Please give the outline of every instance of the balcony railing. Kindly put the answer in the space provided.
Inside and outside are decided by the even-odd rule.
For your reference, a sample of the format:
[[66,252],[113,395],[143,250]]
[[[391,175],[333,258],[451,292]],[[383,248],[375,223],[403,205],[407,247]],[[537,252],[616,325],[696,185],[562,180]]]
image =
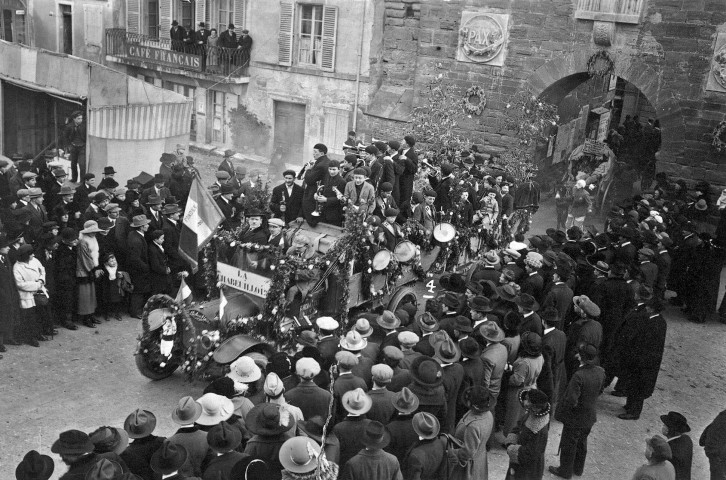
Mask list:
[[250,58],[249,52],[244,50],[205,45],[199,45],[165,39],[158,39],[145,35],[128,32],[124,29],[106,29],[106,55],[122,58],[133,63],[141,63],[170,68],[221,76],[240,77],[246,77]]
[[646,0],[578,0],[574,18],[583,19],[638,24],[640,20],[642,12],[645,6]]

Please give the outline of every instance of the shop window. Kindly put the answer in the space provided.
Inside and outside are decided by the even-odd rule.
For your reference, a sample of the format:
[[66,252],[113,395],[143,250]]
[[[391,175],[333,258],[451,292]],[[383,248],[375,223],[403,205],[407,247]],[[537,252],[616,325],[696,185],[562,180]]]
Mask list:
[[575,18],[581,19],[605,21],[624,23],[639,24],[642,12],[645,6],[646,0],[577,0],[575,14]]

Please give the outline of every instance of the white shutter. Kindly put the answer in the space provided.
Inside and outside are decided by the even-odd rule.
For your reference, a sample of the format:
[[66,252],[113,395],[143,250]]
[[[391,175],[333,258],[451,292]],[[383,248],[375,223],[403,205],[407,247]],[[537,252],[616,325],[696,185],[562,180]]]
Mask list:
[[322,42],[322,59],[321,66],[322,70],[331,72],[334,71],[335,65],[336,38],[337,30],[337,17],[338,11],[337,7],[323,6]]
[[[195,29],[197,26],[201,22],[207,22],[206,17],[206,0],[198,0],[194,3],[195,11]],[[206,23],[205,23],[205,27],[208,29],[212,28]]]
[[127,0],[127,31],[133,33],[140,33],[140,28],[139,24],[140,16],[140,0]]
[[172,0],[159,0],[159,20],[160,24],[159,29],[159,38],[164,39],[170,39],[170,33],[172,18]]
[[246,28],[246,0],[234,0],[234,12],[233,14],[235,29],[238,39],[240,35],[242,30]]
[[278,38],[278,64],[286,66],[292,66],[294,19],[294,4],[289,2],[281,2],[280,7],[279,35]]
[[88,46],[102,47],[103,37],[103,7],[99,5],[90,5],[87,4],[83,5],[84,15],[84,30],[85,44]]

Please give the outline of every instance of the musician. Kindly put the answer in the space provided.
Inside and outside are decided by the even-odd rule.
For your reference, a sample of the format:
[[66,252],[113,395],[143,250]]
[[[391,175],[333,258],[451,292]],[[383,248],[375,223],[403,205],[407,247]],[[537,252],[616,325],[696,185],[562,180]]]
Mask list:
[[366,182],[367,171],[363,168],[359,167],[353,170],[353,181],[348,182],[345,187],[344,195],[348,200],[348,207],[366,215],[371,215],[375,207],[375,190],[371,183]]
[[482,225],[485,229],[490,230],[493,224],[495,224],[499,214],[499,206],[496,200],[496,190],[490,188],[485,190],[485,194],[480,203],[480,208],[474,218],[475,222],[481,221]]
[[381,246],[383,246],[390,251],[394,251],[396,245],[403,240],[403,233],[400,226],[396,223],[396,219],[400,213],[398,209],[389,207],[384,210],[385,220],[378,229],[379,239],[381,242]]
[[340,168],[341,170],[340,174],[342,178],[346,181],[346,183],[353,180],[353,171],[356,167],[359,160],[357,154],[353,153],[348,153],[343,159],[340,164]]
[[297,178],[304,178],[304,189],[302,209],[303,215],[308,222],[315,221],[311,213],[315,210],[317,205],[314,196],[317,192],[318,187],[325,179],[328,174],[328,165],[330,161],[327,155],[328,149],[324,144],[318,143],[313,148],[313,159],[305,164]]
[[383,172],[383,164],[378,160],[379,150],[375,145],[368,145],[364,151],[365,153],[364,158],[367,165],[370,168],[371,172],[367,181],[377,189]]
[[416,142],[414,136],[408,135],[404,137],[397,161],[403,166],[403,173],[399,176],[400,199],[406,199],[410,198],[413,191],[413,186],[415,175],[418,170],[418,166],[419,160],[417,155],[414,150],[414,146]]
[[340,175],[340,163],[336,160],[329,160],[328,175],[324,182],[324,186],[321,193],[315,196],[316,201],[322,205],[321,216],[317,218],[322,222],[342,227],[344,218],[343,209],[343,203],[344,199],[341,194],[343,193],[346,187],[346,182]]
[[349,149],[355,150],[357,147],[358,142],[355,131],[349,131],[347,137],[346,141],[343,144],[351,148]]
[[419,204],[414,210],[412,218],[422,224],[424,228],[426,236],[430,239],[432,235],[435,224],[435,202],[437,197],[437,193],[429,187],[423,190],[424,199],[424,203]]
[[437,194],[435,206],[439,210],[450,211],[452,207],[452,200],[450,197],[451,190],[455,181],[453,174],[454,170],[454,166],[448,162],[441,165],[441,179],[440,179],[430,171],[428,175],[429,179],[429,182]]
[[398,206],[392,195],[393,188],[392,184],[388,182],[384,182],[379,186],[378,193],[375,199],[375,203],[376,203],[373,214],[383,218],[385,211],[389,208],[398,208]]
[[404,202],[401,206],[401,212],[399,216],[399,222],[404,223],[408,219],[413,217],[415,209],[424,202],[424,195],[420,192],[414,192],[410,199]]
[[270,201],[270,208],[273,213],[275,218],[282,219],[286,225],[297,218],[302,217],[302,205],[304,189],[295,182],[296,173],[292,170],[287,170],[283,172],[284,183],[273,188]]
[[285,223],[281,218],[273,218],[268,221],[269,236],[266,243],[274,247],[279,247],[282,252],[286,252],[290,245],[284,231]]

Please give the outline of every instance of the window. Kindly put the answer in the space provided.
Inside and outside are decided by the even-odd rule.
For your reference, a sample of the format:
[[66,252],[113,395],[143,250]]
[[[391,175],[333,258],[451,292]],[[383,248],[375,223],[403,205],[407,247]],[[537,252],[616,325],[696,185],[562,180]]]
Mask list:
[[225,143],[226,139],[225,116],[226,111],[225,104],[225,96],[224,92],[212,91],[210,93],[212,97],[212,110],[213,114],[212,125],[212,143]]
[[[337,7],[321,5],[300,5],[297,14],[300,20],[295,24],[295,8],[293,3],[283,1],[280,5],[280,17],[278,41],[278,61],[280,65],[291,66],[294,60],[300,66],[313,66],[325,71],[334,72],[337,26]],[[293,54],[293,42],[297,43],[297,56]]]
[[147,0],[147,35],[152,39],[159,39],[159,4],[158,0]]
[[192,29],[196,29],[196,26],[194,22],[194,4],[190,1],[185,0],[181,0],[180,3],[181,5],[179,19],[180,24],[187,30]]
[[83,5],[84,13],[84,28],[85,42],[87,46],[92,46],[101,47],[103,39],[103,7],[98,5],[90,5],[86,4]]
[[575,18],[582,19],[637,24],[640,22],[640,18],[646,2],[645,0],[577,0],[577,4],[575,14]]
[[[219,0],[218,21],[218,31],[220,34],[227,29],[228,24],[234,23],[234,0]],[[236,28],[240,26],[235,25]]]

